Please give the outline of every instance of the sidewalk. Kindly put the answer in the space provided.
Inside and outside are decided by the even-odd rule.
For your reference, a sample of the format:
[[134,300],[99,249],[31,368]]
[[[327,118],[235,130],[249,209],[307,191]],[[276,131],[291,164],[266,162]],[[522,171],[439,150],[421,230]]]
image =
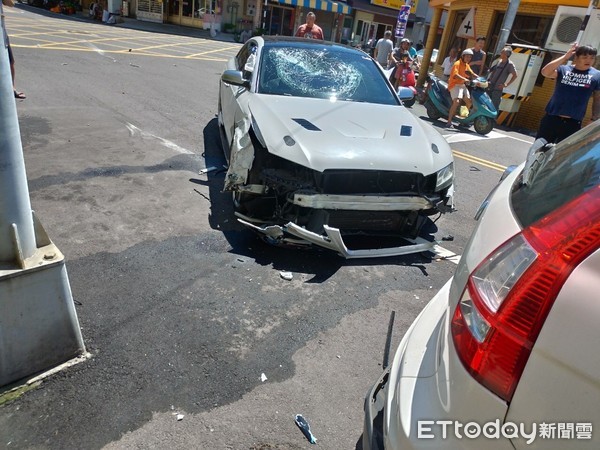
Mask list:
[[123,22],[112,25],[106,25],[109,26],[133,29],[143,31],[169,34],[209,39],[227,42],[235,42],[233,33],[216,32],[216,36],[213,38],[210,34],[210,30],[204,30],[199,28],[189,27],[165,23],[159,23],[149,22],[127,17],[122,17]]
[[234,35],[231,33],[217,32],[214,38],[210,36],[210,30],[176,25],[167,23],[156,23],[139,20],[128,17],[121,18],[122,22],[115,24],[105,24],[99,21],[95,21],[89,18],[87,10],[78,12],[73,15],[64,15],[51,12],[47,10],[22,3],[16,3],[16,7],[30,12],[49,17],[56,17],[65,20],[73,20],[104,25],[108,27],[116,27],[133,29],[143,31],[184,36],[194,37],[234,43]]

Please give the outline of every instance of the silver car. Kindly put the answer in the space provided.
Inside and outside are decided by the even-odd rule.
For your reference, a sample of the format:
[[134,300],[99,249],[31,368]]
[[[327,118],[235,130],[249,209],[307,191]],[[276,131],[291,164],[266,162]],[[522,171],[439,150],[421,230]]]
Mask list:
[[596,121],[561,143],[533,154],[526,179],[523,175],[524,163],[498,185],[482,206],[482,212],[453,277],[428,304],[405,334],[390,365],[368,394],[365,403],[364,449],[462,448],[467,449],[600,449],[600,403],[600,359],[597,354],[600,336],[600,121]]
[[251,38],[229,62],[221,78],[218,111],[221,140],[229,164],[224,189],[232,192],[238,220],[265,236],[268,242],[316,245],[334,250],[344,257],[388,256],[424,251],[433,244],[411,243],[384,248],[349,249],[345,239],[349,236],[367,234],[401,236],[413,239],[418,236],[428,216],[452,210],[454,170],[452,152],[443,137],[428,124],[416,118],[406,109],[376,62],[362,51],[338,44],[307,39],[275,37]]

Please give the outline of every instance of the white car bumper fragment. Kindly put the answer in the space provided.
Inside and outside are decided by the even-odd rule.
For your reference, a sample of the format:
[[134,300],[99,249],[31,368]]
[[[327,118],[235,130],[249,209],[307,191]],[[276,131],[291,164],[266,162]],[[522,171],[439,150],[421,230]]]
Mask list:
[[425,198],[416,196],[410,197],[406,196],[388,197],[390,196],[342,195],[320,194],[301,194],[297,193],[293,195],[292,203],[299,206],[317,209],[350,210],[382,211],[415,210],[419,211],[435,206]]
[[323,236],[319,234],[312,232],[291,222],[283,226],[274,225],[263,227],[257,226],[245,220],[238,218],[239,222],[269,237],[276,239],[281,239],[287,233],[310,243],[335,251],[343,257],[349,259],[358,258],[381,257],[397,256],[422,252],[432,250],[437,242],[424,242],[403,246],[384,248],[352,250],[347,248],[344,242],[339,229],[325,225],[324,228],[327,236]]

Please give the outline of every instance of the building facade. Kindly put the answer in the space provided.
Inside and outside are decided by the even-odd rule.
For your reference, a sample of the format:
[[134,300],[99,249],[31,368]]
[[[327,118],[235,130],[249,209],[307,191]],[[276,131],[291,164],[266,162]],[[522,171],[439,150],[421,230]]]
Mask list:
[[[575,42],[582,22],[589,4],[588,0],[521,0],[506,43],[511,44],[519,51],[532,51],[541,54],[540,67],[564,53],[571,42]],[[473,47],[475,40],[460,38],[456,35],[472,7],[475,9],[474,35],[486,37],[486,65],[493,61],[509,2],[505,0],[430,0],[430,8],[444,10],[447,15],[447,20],[442,33],[437,61],[431,61],[430,70],[434,69],[437,73],[441,73],[440,65],[453,46],[461,49]],[[499,119],[500,123],[513,127],[531,130],[537,130],[546,105],[554,91],[555,81],[544,77],[539,72],[531,77],[532,90],[530,94],[519,99],[518,111],[500,114]],[[581,43],[598,47],[600,43],[600,10],[594,9]],[[583,125],[591,120],[591,100]],[[428,36],[427,46],[433,48],[433,44]],[[596,66],[600,68],[600,58],[596,58]],[[504,97],[510,99],[510,95],[505,93]]]

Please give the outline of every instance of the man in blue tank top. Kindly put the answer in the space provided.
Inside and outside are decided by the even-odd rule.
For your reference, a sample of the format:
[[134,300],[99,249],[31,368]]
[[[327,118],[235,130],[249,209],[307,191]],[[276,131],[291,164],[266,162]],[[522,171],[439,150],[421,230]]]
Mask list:
[[[600,72],[593,67],[597,53],[597,49],[587,45],[579,46],[575,43],[564,55],[548,63],[541,72],[544,77],[556,79],[556,85],[552,96],[546,108],[546,115],[542,118],[536,138],[543,138],[550,143],[557,143],[579,130],[586,112],[589,99],[593,94],[592,113],[592,120],[598,120],[600,116]],[[572,65],[565,65],[572,55],[575,55]]]

